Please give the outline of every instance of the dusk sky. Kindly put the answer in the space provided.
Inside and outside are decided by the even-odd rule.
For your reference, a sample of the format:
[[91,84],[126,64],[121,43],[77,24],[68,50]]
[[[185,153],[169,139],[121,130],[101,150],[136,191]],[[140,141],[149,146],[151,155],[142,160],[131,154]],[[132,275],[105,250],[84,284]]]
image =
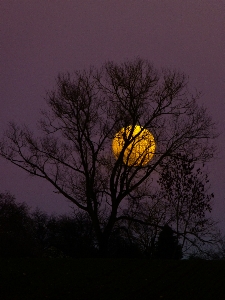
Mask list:
[[[167,67],[186,73],[189,77],[189,86],[192,91],[196,90],[203,92],[199,103],[204,105],[216,123],[220,135],[215,142],[218,149],[218,157],[208,164],[208,170],[210,174],[211,189],[215,196],[213,217],[221,221],[220,228],[225,232],[225,104],[225,0],[190,0],[186,1],[176,0],[103,0],[70,0],[38,0],[24,1],[0,0],[0,65],[1,69],[0,90],[1,101],[0,118],[0,131],[1,137],[6,129],[9,121],[15,121],[20,124],[25,123],[35,130],[37,121],[40,117],[40,111],[45,105],[44,97],[47,91],[53,89],[55,85],[55,79],[58,73],[87,68],[91,65],[100,66],[108,60],[119,62],[139,56],[152,62],[156,68]],[[71,205],[69,201],[57,194],[53,193],[54,188],[43,180],[36,178],[31,178],[28,174],[0,158],[0,192],[10,191],[19,203],[24,201],[32,208],[38,207],[49,213],[63,213],[71,211]]]

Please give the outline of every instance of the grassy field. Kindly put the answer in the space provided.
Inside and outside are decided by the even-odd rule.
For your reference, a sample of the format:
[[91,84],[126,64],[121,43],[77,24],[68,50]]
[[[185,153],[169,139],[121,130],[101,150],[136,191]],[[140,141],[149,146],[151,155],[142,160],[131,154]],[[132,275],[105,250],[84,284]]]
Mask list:
[[143,259],[44,259],[0,259],[0,300],[15,300],[19,299],[23,300],[66,299],[82,300],[95,299],[119,300],[124,299],[128,300],[136,299],[140,300],[151,299],[196,299],[225,300],[225,261],[152,261]]

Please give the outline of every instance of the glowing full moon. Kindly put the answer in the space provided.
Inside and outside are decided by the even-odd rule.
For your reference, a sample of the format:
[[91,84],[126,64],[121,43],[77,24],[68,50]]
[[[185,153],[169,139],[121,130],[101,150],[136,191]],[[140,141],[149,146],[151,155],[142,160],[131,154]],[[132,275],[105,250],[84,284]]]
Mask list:
[[123,158],[123,162],[129,166],[140,166],[138,165],[144,166],[153,158],[155,151],[156,146],[154,138],[152,134],[146,129],[138,125],[135,126],[131,137],[129,138],[130,133],[132,129],[132,125],[121,129],[115,136],[112,142],[112,146],[113,152],[116,158],[118,158],[124,146],[126,140],[130,139],[130,143],[125,150]]

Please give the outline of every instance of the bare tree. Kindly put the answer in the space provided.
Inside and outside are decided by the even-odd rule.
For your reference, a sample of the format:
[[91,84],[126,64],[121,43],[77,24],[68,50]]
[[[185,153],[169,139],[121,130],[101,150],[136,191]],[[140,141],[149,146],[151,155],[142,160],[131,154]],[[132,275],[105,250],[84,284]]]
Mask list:
[[[161,166],[167,158],[172,156],[179,159],[178,154],[185,154],[194,161],[209,160],[213,155],[214,124],[204,108],[196,103],[200,95],[192,95],[187,88],[187,80],[186,76],[175,71],[163,70],[157,72],[149,62],[138,58],[133,61],[127,61],[119,65],[109,61],[99,70],[92,68],[88,71],[76,72],[72,75],[68,74],[60,75],[57,79],[57,86],[55,90],[48,93],[46,98],[49,110],[43,112],[43,117],[40,123],[43,136],[37,138],[26,126],[20,127],[12,123],[0,145],[0,155],[31,174],[43,178],[51,183],[58,193],[62,194],[79,208],[89,215],[93,223],[100,250],[103,256],[107,251],[108,240],[115,224],[124,220],[135,219],[134,210],[128,215],[129,207],[134,207],[149,195],[145,186],[149,186],[151,177],[160,170]],[[146,128],[153,134],[156,144],[156,148],[153,159],[147,164],[143,163],[150,150],[146,148],[139,158],[139,164],[135,160],[128,164],[124,159],[126,149],[130,147],[130,154],[136,140]],[[112,140],[118,131],[129,126],[130,130],[123,135],[123,147],[116,159],[111,150]],[[141,126],[141,131],[133,136],[136,125]]]
[[[208,174],[203,171],[203,167],[198,167],[186,157],[179,155],[180,159],[169,157],[161,167],[158,181],[158,190],[152,192],[152,194],[146,202],[142,203],[137,212],[138,218],[145,222],[142,224],[136,224],[130,220],[129,233],[140,245],[143,245],[143,250],[149,254],[153,254],[156,241],[159,235],[159,225],[165,224],[171,226],[176,237],[180,244],[182,250],[185,255],[194,251],[207,253],[210,245],[217,245],[220,241],[220,235],[216,226],[217,222],[212,219],[210,215],[212,210],[214,194],[210,190]],[[148,223],[157,225],[149,228]]]
[[215,243],[217,238],[217,232],[215,232],[215,227],[216,223],[210,216],[212,209],[212,201],[215,195],[210,190],[208,174],[203,172],[200,167],[197,168],[193,162],[189,161],[180,155],[181,160],[170,159],[161,172],[159,183],[160,183],[162,193],[164,193],[164,198],[167,203],[167,223],[173,225],[178,238],[180,238],[181,245],[184,252],[192,245],[198,248],[198,242],[205,243]]

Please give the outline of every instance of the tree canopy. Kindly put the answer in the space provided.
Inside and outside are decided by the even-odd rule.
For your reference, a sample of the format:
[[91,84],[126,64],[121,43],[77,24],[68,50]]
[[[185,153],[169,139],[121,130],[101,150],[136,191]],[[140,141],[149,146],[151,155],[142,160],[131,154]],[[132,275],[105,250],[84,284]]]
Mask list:
[[[137,58],[120,64],[109,61],[99,69],[93,68],[87,70],[64,74],[58,76],[55,89],[47,93],[46,100],[49,108],[42,112],[42,117],[40,121],[41,135],[38,137],[25,126],[21,126],[11,123],[0,145],[0,155],[32,175],[40,177],[50,182],[58,193],[62,194],[74,204],[78,209],[82,210],[90,216],[95,230],[99,246],[103,253],[107,252],[109,238],[114,228],[124,220],[135,220],[135,207],[148,198],[152,178],[162,171],[164,166],[170,159],[179,160],[181,155],[192,162],[199,161],[207,161],[213,157],[214,151],[215,126],[206,109],[198,103],[199,94],[192,95],[188,89],[188,79],[184,74],[166,69],[157,71],[148,61]],[[138,163],[139,157],[129,164],[124,161],[124,156],[128,148],[132,146],[144,130],[148,130],[154,137],[156,145],[153,157],[148,164]],[[116,158],[112,152],[112,140],[121,129],[129,127],[129,133],[122,135],[123,140],[122,149]],[[141,154],[141,161],[144,161],[149,152],[147,148]],[[137,134],[133,134],[137,125],[142,129]],[[159,228],[163,228],[163,224],[158,224]]]

